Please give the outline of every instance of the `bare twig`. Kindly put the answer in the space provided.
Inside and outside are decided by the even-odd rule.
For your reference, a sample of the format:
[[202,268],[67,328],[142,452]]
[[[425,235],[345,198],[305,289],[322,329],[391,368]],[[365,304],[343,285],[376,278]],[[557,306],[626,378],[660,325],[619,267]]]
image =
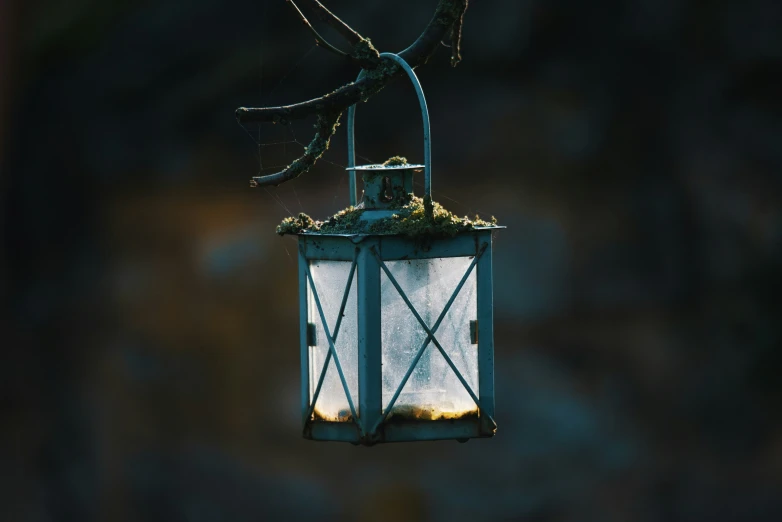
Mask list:
[[446,37],[456,21],[464,15],[468,5],[468,0],[440,0],[434,15],[425,30],[411,46],[398,54],[413,67],[425,64],[438,47],[439,42]]
[[315,12],[317,17],[322,21],[328,24],[338,32],[353,46],[354,46],[363,40],[363,37],[330,11],[318,0],[302,0],[302,2],[310,7]]
[[343,22],[316,0],[305,0],[315,11],[319,18],[338,30],[351,44],[351,53],[345,53],[329,43],[317,32],[298,7],[292,0],[286,0],[292,7],[305,26],[309,29],[314,36],[318,45],[335,54],[349,59],[365,69],[374,69],[379,63],[379,53],[372,45],[369,39],[364,38]]
[[[379,63],[379,53],[372,45],[370,40],[363,37],[330,11],[317,0],[302,0],[309,5],[321,21],[323,21],[339,32],[351,45],[351,52],[345,55],[364,69],[374,69]],[[310,25],[310,29],[322,40],[322,38]],[[298,15],[303,16],[299,10]]]
[[291,6],[302,22],[310,31],[314,36],[317,44],[327,50],[342,57],[349,57],[349,55],[330,44],[316,31],[298,7],[292,0],[284,0]]
[[[393,79],[404,72],[392,60],[375,60],[374,67],[364,66],[368,71],[363,79],[343,86],[329,94],[307,101],[286,106],[259,108],[240,108],[236,110],[236,118],[240,123],[259,122],[287,123],[313,115],[318,115],[317,133],[303,155],[281,172],[265,176],[253,177],[253,186],[264,185],[277,185],[294,178],[307,171],[327,149],[340,115],[352,105],[360,101],[365,101],[381,90]],[[460,58],[459,51],[462,21],[469,0],[439,0],[434,15],[424,31],[413,44],[398,54],[414,68],[426,63],[451,31],[452,53],[452,65],[457,65]],[[351,41],[355,41],[351,54],[354,59],[372,62],[371,56],[378,53],[368,40],[359,35],[330,12],[316,0],[304,0],[310,5],[319,10],[330,24],[345,25],[340,33]]]
[[286,106],[259,108],[247,108],[241,107],[236,110],[236,118],[240,123],[257,122],[267,122],[287,124],[291,121],[300,119],[324,111],[344,111],[347,107],[367,98],[370,93],[381,88],[386,83],[380,78],[371,79],[366,77],[360,81],[343,86],[331,93],[308,101]]

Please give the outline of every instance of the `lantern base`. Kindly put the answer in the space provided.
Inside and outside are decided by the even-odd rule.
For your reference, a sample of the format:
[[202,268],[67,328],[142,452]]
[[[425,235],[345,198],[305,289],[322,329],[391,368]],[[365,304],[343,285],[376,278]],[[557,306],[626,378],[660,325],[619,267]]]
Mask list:
[[304,438],[320,441],[335,441],[348,442],[369,446],[379,443],[448,440],[455,439],[461,441],[473,438],[486,438],[493,437],[496,432],[496,425],[487,419],[488,422],[481,422],[481,419],[472,418],[470,419],[460,419],[429,421],[410,421],[386,423],[379,428],[376,436],[371,439],[367,437],[362,437],[356,425],[352,423],[341,422],[313,421],[307,424],[307,430],[304,434]]

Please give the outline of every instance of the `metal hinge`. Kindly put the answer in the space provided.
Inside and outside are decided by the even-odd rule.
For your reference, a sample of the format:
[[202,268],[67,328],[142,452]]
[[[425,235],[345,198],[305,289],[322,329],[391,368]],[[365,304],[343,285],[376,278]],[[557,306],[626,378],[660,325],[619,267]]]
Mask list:
[[478,321],[476,320],[471,320],[470,323],[470,334],[471,344],[478,344]]
[[317,334],[316,325],[313,323],[307,323],[307,346],[317,346]]

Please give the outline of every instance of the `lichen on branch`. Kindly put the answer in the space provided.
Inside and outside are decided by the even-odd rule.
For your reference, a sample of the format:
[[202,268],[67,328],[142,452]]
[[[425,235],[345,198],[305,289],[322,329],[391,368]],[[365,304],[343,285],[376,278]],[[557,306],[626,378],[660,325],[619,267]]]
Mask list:
[[351,55],[357,62],[364,64],[364,69],[374,69],[378,64],[380,60],[380,53],[373,45],[370,39],[362,37],[359,41],[354,44],[352,48]]

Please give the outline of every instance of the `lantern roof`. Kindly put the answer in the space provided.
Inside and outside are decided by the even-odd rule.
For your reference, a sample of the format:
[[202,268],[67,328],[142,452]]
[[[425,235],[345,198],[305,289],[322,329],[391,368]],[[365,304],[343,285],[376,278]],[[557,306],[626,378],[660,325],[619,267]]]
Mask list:
[[367,208],[363,202],[356,206],[350,206],[322,221],[313,219],[305,213],[283,219],[276,231],[280,235],[324,235],[347,236],[397,235],[417,238],[428,237],[433,238],[452,237],[477,230],[506,228],[497,225],[497,220],[493,217],[486,221],[477,215],[472,219],[466,216],[460,217],[449,211],[436,202],[432,202],[432,219],[427,219],[425,209],[424,199],[411,194],[406,194],[391,202],[390,206],[384,209]]
[[381,164],[372,164],[348,167],[344,170],[353,171],[376,171],[413,170],[416,172],[421,172],[425,167],[425,165],[419,164],[407,164],[389,165],[385,163]]
[[415,172],[419,172],[426,168],[426,165],[420,164],[412,164],[408,163],[407,158],[402,156],[393,156],[381,164],[372,164],[356,166],[350,165],[344,170],[351,171],[403,171],[412,170]]

